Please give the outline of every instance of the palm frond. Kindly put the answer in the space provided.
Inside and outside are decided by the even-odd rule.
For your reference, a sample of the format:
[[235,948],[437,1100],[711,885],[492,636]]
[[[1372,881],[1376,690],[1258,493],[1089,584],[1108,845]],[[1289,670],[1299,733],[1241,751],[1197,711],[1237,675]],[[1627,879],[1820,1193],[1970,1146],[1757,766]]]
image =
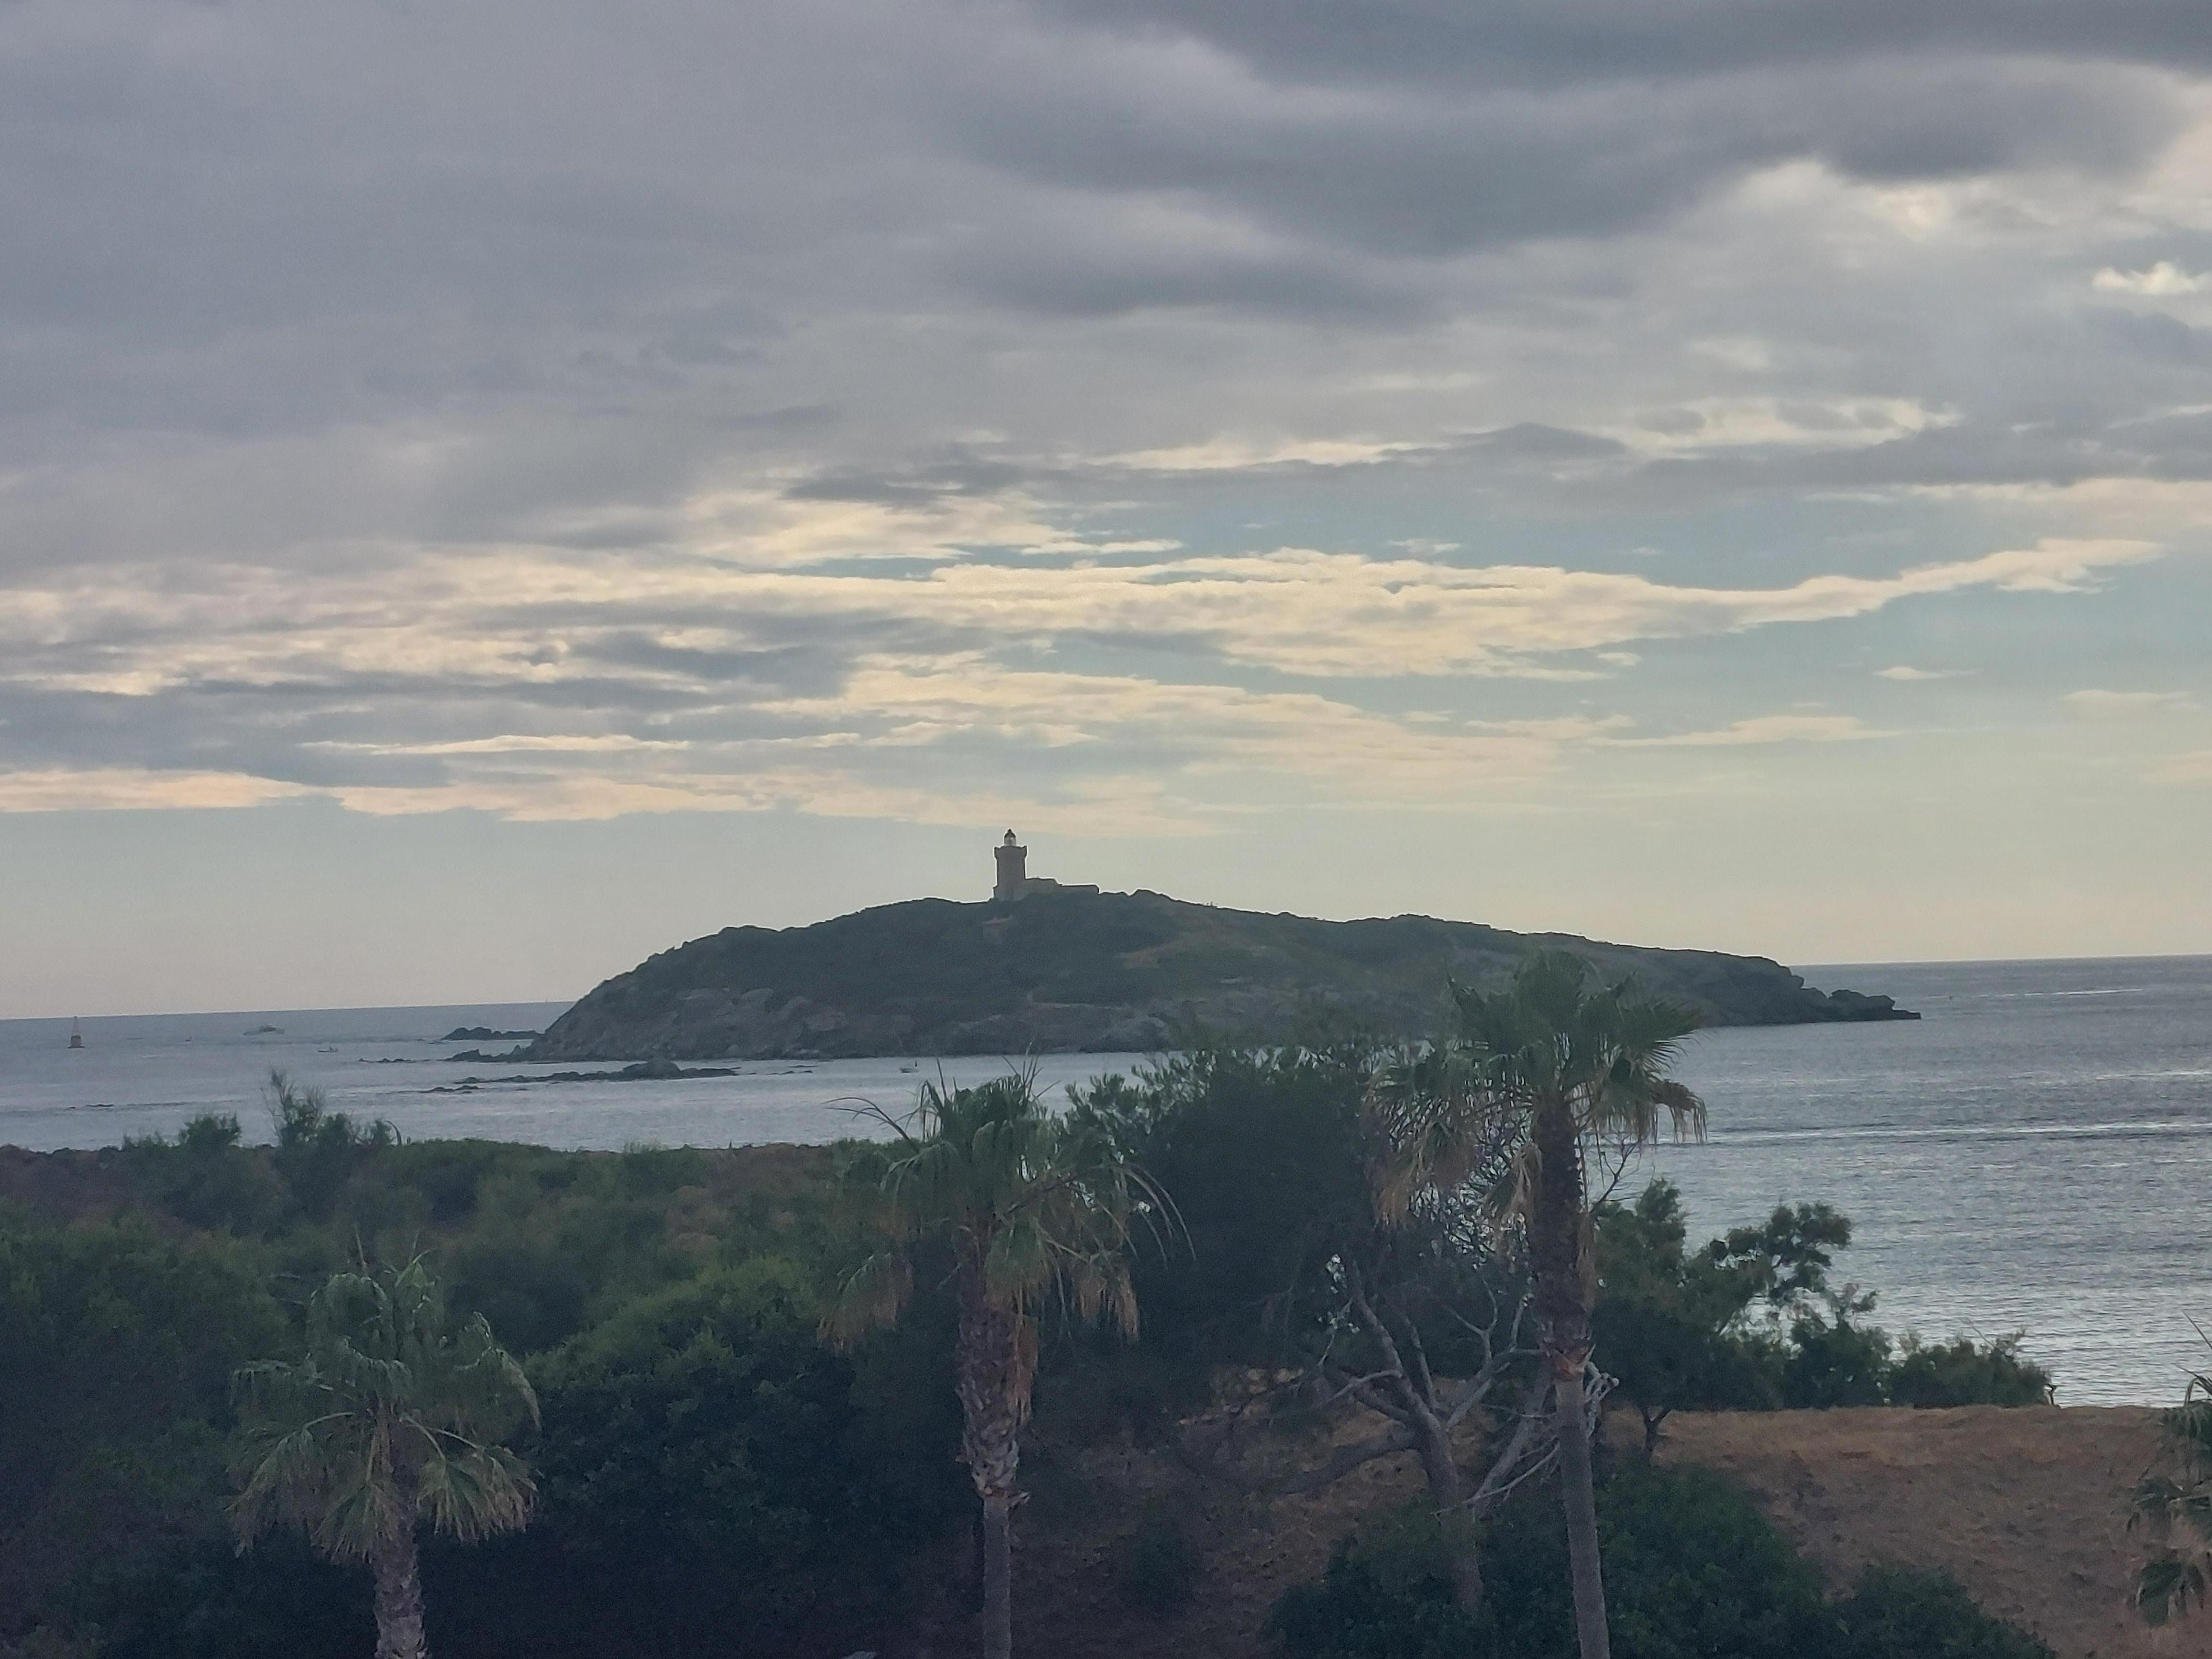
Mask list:
[[839,1348],[849,1347],[869,1332],[894,1324],[903,1311],[913,1290],[912,1261],[903,1249],[892,1249],[871,1254],[845,1280],[820,1327],[823,1339]]
[[363,1560],[423,1519],[437,1529],[470,1539],[519,1525],[527,1517],[528,1469],[496,1440],[538,1415],[537,1398],[518,1362],[498,1345],[480,1315],[454,1326],[435,1280],[421,1258],[395,1270],[337,1274],[309,1299],[307,1352],[298,1358],[246,1365],[234,1378],[240,1413],[240,1488],[232,1514],[243,1540],[277,1525],[298,1525],[332,1559]]

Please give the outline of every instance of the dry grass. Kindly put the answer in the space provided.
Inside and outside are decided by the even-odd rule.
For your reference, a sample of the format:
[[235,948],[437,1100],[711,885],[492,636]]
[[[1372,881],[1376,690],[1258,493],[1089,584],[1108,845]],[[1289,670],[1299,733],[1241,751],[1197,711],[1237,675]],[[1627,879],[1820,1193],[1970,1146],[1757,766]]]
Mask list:
[[2063,1659],[2189,1659],[2212,1655],[2212,1617],[2203,1614],[2162,1633],[2148,1630],[2124,1602],[2139,1545],[2125,1534],[2121,1501],[2156,1452],[2159,1413],[2144,1408],[2057,1407],[2003,1409],[1985,1407],[1943,1411],[1886,1409],[1684,1416],[1672,1420],[1662,1461],[1705,1464],[1735,1478],[1838,1586],[1870,1562],[1942,1568],[1952,1573],[1989,1611],[2042,1635]]

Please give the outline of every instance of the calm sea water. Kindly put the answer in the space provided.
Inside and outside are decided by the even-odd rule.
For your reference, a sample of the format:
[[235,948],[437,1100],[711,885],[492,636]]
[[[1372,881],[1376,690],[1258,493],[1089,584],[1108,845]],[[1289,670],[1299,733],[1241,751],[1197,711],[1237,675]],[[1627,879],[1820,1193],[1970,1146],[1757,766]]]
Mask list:
[[2064,1403],[2171,1403],[2191,1370],[2212,1370],[2212,1352],[2195,1327],[2212,1324],[2212,957],[1806,969],[1811,982],[1880,989],[1926,1016],[1917,1023],[1707,1032],[1694,1039],[1680,1072],[1708,1101],[1712,1122],[1705,1144],[1656,1150],[1633,1176],[1662,1172],[1683,1188],[1694,1224],[1705,1236],[1759,1216],[1779,1201],[1824,1198],[1853,1219],[1856,1237],[1838,1269],[1880,1297],[1876,1322],[1932,1336],[2026,1331],[2026,1351],[2054,1370]]
[[[1759,1218],[1778,1202],[1826,1199],[1853,1218],[1856,1237],[1839,1271],[1879,1296],[1878,1322],[1935,1336],[2027,1332],[2027,1351],[2054,1369],[2068,1403],[2168,1402],[2191,1369],[2212,1368],[2197,1323],[2212,1331],[2212,1225],[2200,1205],[2212,1191],[2212,957],[2016,963],[1868,966],[1807,969],[1813,982],[1883,991],[1926,1014],[1920,1023],[1711,1031],[1692,1039],[1679,1071],[1711,1106],[1711,1130],[1704,1144],[1655,1149],[1626,1176],[1626,1186],[1662,1173],[1681,1186],[1698,1237]],[[744,1062],[737,1078],[624,1083],[537,1081],[549,1068],[448,1060],[469,1043],[441,1040],[454,1026],[540,1029],[562,1004],[88,1019],[83,1051],[67,1049],[68,1021],[0,1021],[0,1142],[43,1149],[115,1145],[127,1135],[173,1131],[197,1111],[236,1110],[252,1134],[266,1128],[261,1088],[272,1066],[325,1087],[334,1106],[393,1121],[411,1139],[467,1135],[582,1147],[828,1139],[860,1128],[842,1107],[858,1098],[902,1108],[934,1061]],[[1133,1065],[1136,1056],[1049,1056],[1041,1079],[1052,1087]],[[1000,1063],[969,1058],[944,1063],[954,1081],[981,1079]]]
[[[539,1030],[569,1005],[556,1003],[112,1018],[82,1021],[83,1050],[69,1049],[70,1020],[0,1021],[0,1142],[40,1150],[118,1145],[125,1137],[173,1132],[196,1114],[216,1109],[239,1114],[248,1139],[270,1139],[266,1084],[273,1068],[324,1089],[331,1108],[392,1122],[408,1139],[474,1137],[582,1149],[823,1141],[868,1132],[852,1109],[867,1101],[896,1112],[910,1106],[925,1079],[974,1083],[1006,1070],[1007,1061],[984,1058],[730,1062],[739,1076],[630,1081],[553,1082],[553,1072],[613,1072],[617,1064],[567,1061],[550,1066],[451,1060],[459,1051],[506,1052],[514,1040],[445,1039],[453,1030]],[[1141,1055],[1047,1055],[1038,1062],[1039,1079],[1056,1104],[1063,1084],[1134,1066]]]

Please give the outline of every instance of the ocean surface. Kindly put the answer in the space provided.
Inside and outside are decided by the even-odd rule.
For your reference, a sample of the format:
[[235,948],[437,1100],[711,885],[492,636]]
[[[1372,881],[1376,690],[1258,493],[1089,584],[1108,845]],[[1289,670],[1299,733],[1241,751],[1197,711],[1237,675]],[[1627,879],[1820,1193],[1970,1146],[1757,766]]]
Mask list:
[[[1812,983],[1890,994],[1926,1016],[1916,1023],[1714,1030],[1692,1037],[1677,1072],[1708,1101],[1711,1127],[1704,1143],[1654,1148],[1623,1176],[1623,1192],[1660,1173],[1683,1188],[1696,1239],[1759,1218],[1778,1203],[1825,1199],[1852,1218],[1856,1237],[1837,1273],[1877,1294],[1875,1322],[1933,1338],[2026,1332],[2025,1351],[2053,1369],[2065,1403],[2170,1403],[2192,1370],[2211,1370],[2212,1235],[2212,957],[1807,968]],[[823,1140],[867,1130],[852,1111],[862,1101],[902,1110],[939,1061],[740,1062],[737,1077],[650,1081],[551,1082],[548,1072],[615,1067],[453,1061],[459,1049],[504,1050],[511,1041],[447,1040],[455,1027],[540,1030],[564,1004],[88,1018],[83,1050],[68,1049],[69,1020],[0,1021],[0,1143],[42,1149],[114,1146],[128,1136],[172,1132],[198,1111],[235,1111],[252,1138],[266,1139],[265,1082],[276,1066],[325,1089],[333,1107],[392,1121],[409,1139],[471,1136],[588,1148]],[[1132,1066],[1137,1055],[1047,1056],[1039,1073],[1048,1088]],[[951,1081],[978,1081],[1004,1063],[968,1057],[941,1062]]]

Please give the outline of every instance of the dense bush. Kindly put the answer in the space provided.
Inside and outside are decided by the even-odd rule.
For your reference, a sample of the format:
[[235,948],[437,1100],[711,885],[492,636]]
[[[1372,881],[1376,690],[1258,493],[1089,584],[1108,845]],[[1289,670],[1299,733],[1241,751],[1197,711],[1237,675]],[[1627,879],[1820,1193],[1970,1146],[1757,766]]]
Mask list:
[[804,1271],[791,1262],[758,1257],[734,1269],[717,1269],[645,1298],[533,1364],[544,1416],[538,1462],[542,1507],[530,1531],[487,1551],[440,1550],[428,1570],[441,1650],[454,1656],[709,1656],[798,1650],[809,1644],[860,1645],[892,1602],[910,1549],[956,1512],[962,1492],[951,1443],[941,1432],[918,1445],[888,1446],[865,1425],[853,1366],[815,1340],[816,1305]]
[[1869,1568],[1850,1595],[1837,1604],[1836,1659],[2053,1659],[2052,1650],[2038,1638],[1990,1616],[1947,1574],[1893,1567]]
[[102,1632],[96,1650],[103,1659],[361,1659],[371,1645],[370,1583],[367,1574],[320,1561],[297,1534],[285,1534],[242,1555],[227,1536],[211,1536],[179,1545],[135,1569],[98,1580],[79,1596],[86,1623]]
[[1889,1396],[1895,1404],[1923,1407],[1943,1407],[1980,1403],[2014,1407],[2050,1404],[2054,1395],[2053,1380],[2046,1370],[2019,1356],[2019,1334],[1979,1346],[1963,1337],[1948,1344],[1925,1345],[1908,1334],[1890,1377]]
[[[1621,1473],[1601,1489],[1599,1517],[1610,1624],[1620,1659],[1803,1659],[1820,1651],[1825,1628],[1818,1576],[1737,1490],[1716,1475],[1698,1469],[1639,1469]],[[1556,1491],[1532,1487],[1499,1519],[1486,1556],[1486,1571],[1504,1651],[1516,1655],[1567,1654],[1575,1648],[1565,1541]]]
[[[1705,1470],[1664,1469],[1626,1471],[1600,1487],[1600,1521],[1613,1647],[1619,1659],[2050,1659],[2043,1644],[1984,1613],[1954,1582],[1939,1574],[1872,1571],[1841,1601],[1824,1602],[1815,1571],[1733,1486]],[[1487,1596],[1482,1615],[1473,1619],[1453,1606],[1439,1532],[1427,1516],[1409,1510],[1380,1518],[1338,1547],[1322,1579],[1286,1594],[1270,1623],[1289,1659],[1570,1659],[1576,1650],[1563,1533],[1555,1492],[1528,1491],[1496,1519],[1483,1554]]]
[[1642,1418],[1647,1453],[1656,1445],[1665,1418],[1675,1409],[1819,1408],[1894,1404],[1929,1407],[2048,1404],[2053,1388],[2049,1373],[2019,1355],[2019,1335],[1978,1344],[1966,1337],[1932,1346],[1909,1334],[1900,1346],[1864,1317],[1875,1307],[1874,1295],[1828,1281],[1835,1255],[1850,1244],[1850,1223],[1824,1204],[1780,1206],[1759,1226],[1738,1229],[1690,1251],[1680,1194],[1671,1183],[1657,1179],[1629,1204],[1603,1204],[1594,1216],[1601,1287],[1594,1313],[1597,1363],[1617,1380],[1616,1398]]
[[1471,1617],[1455,1606],[1444,1537],[1426,1507],[1413,1507],[1379,1516],[1335,1547],[1322,1579],[1287,1591],[1271,1612],[1267,1627],[1290,1659],[1489,1659],[1498,1651],[1495,1626],[1490,1619]]
[[107,1574],[209,1520],[221,1481],[231,1370],[283,1340],[285,1318],[253,1263],[228,1241],[166,1239],[143,1218],[61,1226],[14,1212],[0,1217],[0,1644],[28,1630],[35,1606],[82,1568]]
[[[945,1317],[926,1295],[908,1327],[841,1358],[816,1340],[814,1310],[851,1253],[829,1151],[730,1158],[685,1151],[583,1155],[485,1143],[404,1144],[328,1114],[293,1090],[290,1146],[246,1146],[234,1117],[204,1116],[173,1139],[135,1142],[112,1165],[139,1193],[147,1218],[67,1227],[20,1213],[0,1218],[0,1651],[212,1655],[234,1628],[237,1650],[351,1659],[364,1641],[366,1579],[274,1545],[238,1559],[225,1515],[230,1376],[240,1364],[291,1351],[305,1293],[357,1255],[388,1261],[427,1250],[462,1311],[485,1311],[540,1382],[547,1421],[532,1452],[545,1488],[537,1525],[498,1547],[426,1552],[434,1645],[447,1655],[757,1651],[773,1632],[852,1635],[844,1650],[868,1645],[916,1557],[966,1514]],[[336,1583],[348,1617],[325,1619]]]

